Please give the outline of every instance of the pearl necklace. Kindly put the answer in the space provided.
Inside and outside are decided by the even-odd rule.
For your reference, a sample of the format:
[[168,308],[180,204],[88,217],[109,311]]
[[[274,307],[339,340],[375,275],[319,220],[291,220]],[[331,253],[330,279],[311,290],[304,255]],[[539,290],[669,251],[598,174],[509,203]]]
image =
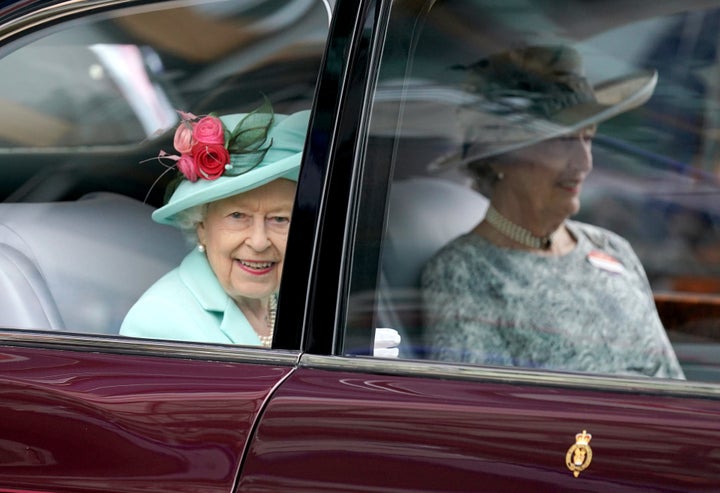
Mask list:
[[546,236],[540,237],[534,235],[529,231],[514,223],[500,214],[492,205],[489,205],[485,218],[489,224],[502,234],[516,242],[531,248],[545,250],[549,250],[552,244],[552,237],[554,233]]
[[266,348],[271,348],[273,340],[277,305],[277,300],[276,295],[272,295],[269,302],[268,307],[268,312],[266,316],[266,322],[269,329],[269,335],[258,335],[262,346]]

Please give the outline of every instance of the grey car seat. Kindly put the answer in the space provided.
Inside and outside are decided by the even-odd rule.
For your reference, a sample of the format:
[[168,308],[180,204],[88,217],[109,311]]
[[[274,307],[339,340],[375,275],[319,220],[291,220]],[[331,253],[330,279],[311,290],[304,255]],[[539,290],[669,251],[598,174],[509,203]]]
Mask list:
[[97,193],[73,202],[31,203],[0,203],[0,323],[0,327],[58,330],[86,333],[116,334],[128,309],[153,282],[177,265],[190,248],[178,230],[154,223],[150,217],[153,208],[129,197],[108,193]]
[[393,183],[390,198],[387,231],[383,249],[382,264],[382,293],[379,303],[379,319],[387,326],[399,329],[403,337],[401,357],[423,357],[422,336],[422,307],[420,293],[420,278],[423,267],[444,245],[470,230],[481,221],[487,208],[488,200],[468,186],[455,182],[438,178],[415,177]]

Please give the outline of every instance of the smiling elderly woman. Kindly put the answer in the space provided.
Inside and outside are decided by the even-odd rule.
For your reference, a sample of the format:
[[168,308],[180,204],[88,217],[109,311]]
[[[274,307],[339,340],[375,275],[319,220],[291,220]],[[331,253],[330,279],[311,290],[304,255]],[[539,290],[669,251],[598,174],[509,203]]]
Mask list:
[[591,146],[598,122],[643,104],[651,95],[657,78],[655,72],[643,72],[592,88],[582,74],[579,53],[568,47],[538,46],[497,54],[470,67],[472,91],[480,96],[478,104],[464,113],[469,138],[463,147],[463,155],[444,157],[435,166],[463,165],[491,198],[485,218],[470,232],[447,244],[425,267],[422,279],[428,346],[434,359],[571,371],[680,378],[684,375],[657,313],[645,271],[628,242],[608,230],[568,219],[579,211],[582,185],[593,168]]
[[166,205],[156,210],[152,216],[155,221],[181,228],[197,242],[197,247],[174,269],[149,288],[129,311],[119,332],[123,336],[262,346],[270,347],[272,341],[277,291],[279,287],[297,179],[308,123],[309,111],[287,115],[272,114],[270,107],[252,113],[200,118],[185,113],[176,133],[174,145],[180,156],[160,155],[175,160],[182,179]]

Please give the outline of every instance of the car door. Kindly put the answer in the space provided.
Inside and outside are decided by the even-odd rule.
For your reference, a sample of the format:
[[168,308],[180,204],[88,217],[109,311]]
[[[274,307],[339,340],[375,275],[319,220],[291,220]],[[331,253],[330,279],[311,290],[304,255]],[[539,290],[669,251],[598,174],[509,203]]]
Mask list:
[[[178,109],[197,113],[249,111],[266,97],[278,112],[311,108],[329,25],[330,3],[321,1],[274,0],[259,2],[18,2],[0,10],[0,176],[0,417],[0,491],[93,492],[229,492],[233,490],[251,434],[270,395],[296,367],[300,352],[299,342],[277,349],[121,337],[117,334],[124,315],[145,289],[171,269],[194,247],[177,230],[151,222],[150,213],[161,204],[171,171],[158,158],[163,148],[171,149]],[[301,326],[287,307],[274,332],[280,340],[299,341]],[[307,282],[296,278],[295,289]]]
[[[701,492],[720,488],[719,432],[720,394],[716,378],[718,345],[712,308],[717,291],[693,292],[675,282],[681,277],[716,279],[717,265],[708,256],[695,272],[696,253],[675,246],[689,243],[689,229],[672,227],[668,219],[681,209],[685,218],[702,217],[701,235],[714,245],[717,182],[712,175],[714,163],[696,158],[707,145],[709,121],[689,118],[714,108],[716,31],[706,25],[720,6],[712,2],[633,2],[554,2],[412,1],[370,2],[359,13],[354,2],[338,1],[336,23],[320,85],[316,142],[309,145],[316,162],[328,163],[327,176],[321,167],[303,170],[327,185],[323,202],[308,196],[300,198],[315,206],[321,225],[312,250],[316,256],[307,306],[308,329],[299,366],[272,396],[251,443],[239,483],[240,491],[492,491]],[[425,328],[419,294],[419,269],[437,250],[481,220],[488,201],[471,189],[461,174],[438,175],[426,172],[428,163],[458,144],[451,126],[468,95],[458,91],[452,65],[472,63],[481,54],[538,41],[567,42],[597,56],[587,69],[593,76],[608,75],[619,67],[673,64],[674,70],[660,71],[655,99],[623,121],[601,125],[594,143],[596,181],[587,185],[586,220],[610,220],[637,248],[658,299],[675,303],[662,318],[687,379],[635,377],[610,373],[434,360],[420,335]],[[398,358],[373,356],[376,332],[390,328],[402,334]],[[694,148],[672,142],[687,142],[687,131],[697,140]],[[700,66],[706,83],[704,92],[697,85]],[[679,53],[694,60],[682,65]],[[329,95],[344,94],[336,104]]]
[[34,334],[11,335],[7,333],[3,335],[1,388],[3,397],[2,454],[3,491],[231,491],[248,437],[268,395],[291,372],[295,359],[294,355],[273,356],[250,350],[234,350],[222,357],[220,348],[181,349],[154,344],[134,357],[138,349],[114,340],[82,341],[80,337]]

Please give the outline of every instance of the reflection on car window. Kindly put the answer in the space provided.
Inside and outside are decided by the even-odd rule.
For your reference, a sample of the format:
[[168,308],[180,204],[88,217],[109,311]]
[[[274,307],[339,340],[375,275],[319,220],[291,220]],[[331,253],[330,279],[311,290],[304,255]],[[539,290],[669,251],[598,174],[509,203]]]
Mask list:
[[[449,0],[426,9],[423,1],[397,2],[392,12],[369,125],[365,176],[374,176],[364,190],[363,200],[386,205],[359,209],[388,211],[376,218],[358,220],[363,236],[374,242],[356,253],[378,261],[378,276],[369,275],[366,268],[353,271],[347,332],[390,327],[401,333],[400,357],[551,370],[717,381],[720,261],[713,253],[719,240],[717,201],[718,188],[715,132],[717,33],[720,9],[703,10],[690,3],[681,11],[660,7],[611,15],[594,2],[572,1],[562,8],[542,3],[514,8],[483,1]],[[377,175],[387,176],[387,188],[377,188]]]
[[[129,309],[153,283],[178,265],[198,241],[188,242],[179,229],[152,221],[152,213],[165,204],[186,161],[174,161],[174,139],[177,127],[194,126],[201,117],[246,114],[259,107],[269,108],[269,136],[287,115],[302,114],[296,141],[303,138],[329,26],[329,10],[323,0],[262,0],[249,2],[221,1],[162,2],[81,17],[34,34],[32,43],[18,44],[0,60],[3,120],[0,136],[0,288],[15,295],[0,302],[0,322],[3,327],[59,330],[84,333],[117,334]],[[283,258],[257,257],[247,269],[257,271],[278,264]],[[289,220],[289,210],[273,210],[266,220],[279,224]],[[191,179],[208,181],[220,175],[200,166]],[[265,159],[279,159],[265,146],[253,148]],[[236,148],[255,145],[240,139],[231,142]],[[296,181],[287,168],[277,177]],[[240,164],[228,172],[238,175],[244,172]],[[269,327],[275,311],[266,309]],[[157,160],[160,150],[169,154]],[[168,339],[187,339],[169,334]]]
[[296,0],[291,2],[273,0],[261,2],[248,2],[230,8],[231,2],[204,2],[174,7],[170,4],[140,11],[127,10],[52,33],[7,55],[0,66],[4,114],[12,115],[16,125],[0,127],[0,147],[68,148],[82,146],[136,144],[145,139],[152,139],[179,121],[175,109],[193,107],[200,113],[222,107],[229,112],[242,109],[257,101],[259,92],[279,91],[290,80],[295,90],[312,91],[312,76],[317,74],[319,52],[323,46],[328,23],[327,12],[320,1]]

